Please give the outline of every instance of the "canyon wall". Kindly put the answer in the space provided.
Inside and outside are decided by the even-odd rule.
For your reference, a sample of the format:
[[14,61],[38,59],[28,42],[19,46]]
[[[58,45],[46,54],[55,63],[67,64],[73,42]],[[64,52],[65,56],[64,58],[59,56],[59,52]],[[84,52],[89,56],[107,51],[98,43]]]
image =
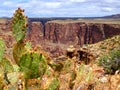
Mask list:
[[[43,27],[43,24],[39,22],[37,22],[31,23],[31,29],[28,35],[29,35],[29,39],[32,43],[33,46],[37,44],[41,45],[43,49],[51,53],[51,56],[54,57],[59,56],[65,54],[65,51],[68,46],[72,45],[76,47],[79,47],[84,45],[85,44],[89,44],[96,43],[105,39],[113,36],[116,35],[120,34],[120,24],[112,24],[94,23],[76,22],[71,22],[63,23],[50,21],[46,23],[45,24]],[[44,26],[46,28],[43,28]]]
[[[78,45],[82,46],[84,44],[88,44],[95,43],[104,39],[105,37],[104,32],[104,28],[102,24],[94,24],[78,23],[68,23],[64,24],[54,23],[46,23],[45,27],[46,27],[45,33],[45,37],[46,39],[51,41],[55,43],[61,43],[71,45]],[[120,31],[119,32],[120,34]]]
[[63,24],[57,23],[48,22],[47,24],[46,22],[45,28],[46,26],[45,35],[46,39],[56,43],[72,44],[75,45],[75,44],[83,46],[81,45],[86,44],[88,44],[95,43],[109,37],[111,37],[111,36],[120,34],[120,25],[118,24],[105,24],[97,23],[99,24],[95,23],[83,23],[79,22],[75,23],[67,23]]
[[[26,35],[26,39],[31,41],[33,46],[33,47],[37,45],[43,46],[42,47],[43,49],[51,53],[52,53],[53,56],[59,56],[63,54],[66,49],[69,45],[73,45],[77,47],[79,47],[85,44],[89,44],[96,43],[100,41],[110,37],[116,35],[120,34],[120,24],[114,24],[108,23],[110,24],[102,23],[95,23],[77,22],[63,22],[65,21],[59,22],[53,21],[49,21],[44,24],[44,25],[40,22],[30,22],[29,25],[28,31]],[[4,23],[1,23],[0,21],[0,37],[4,37],[3,38],[5,41],[8,48],[10,48],[12,47],[15,40],[14,39],[12,33],[10,29],[10,22],[8,21]]]
[[46,23],[44,27],[46,28],[44,30],[43,27],[42,23],[38,22],[33,22],[31,26],[31,29],[29,33],[29,41],[30,39],[33,43],[38,43],[38,44],[43,42],[44,41],[57,44],[57,43],[59,44],[76,45],[82,46],[84,44],[90,44],[95,43],[110,37],[116,35],[120,34],[120,25],[118,24],[109,24],[93,23],[76,22],[72,23],[59,23],[58,21],[58,23],[50,21]]
[[28,26],[29,29],[26,36],[26,39],[31,41],[32,45],[34,46],[43,42],[44,36],[44,31],[43,26],[41,22],[31,22],[33,23],[29,23],[29,28]]

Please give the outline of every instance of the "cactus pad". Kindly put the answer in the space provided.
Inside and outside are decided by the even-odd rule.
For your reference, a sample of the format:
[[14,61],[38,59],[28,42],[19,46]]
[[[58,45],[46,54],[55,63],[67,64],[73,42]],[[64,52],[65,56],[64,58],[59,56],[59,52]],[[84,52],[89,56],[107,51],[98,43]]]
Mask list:
[[23,40],[25,36],[27,28],[27,19],[25,15],[24,17],[24,10],[23,10],[19,8],[15,11],[15,13],[12,19],[12,31],[15,38],[17,42]]
[[5,44],[3,40],[0,38],[0,63],[1,61],[2,60],[5,48]]
[[20,65],[21,71],[24,71],[26,75],[26,78],[33,78],[42,77],[46,70],[47,66],[46,62],[43,56],[36,52],[31,52],[29,53],[29,52],[23,55],[22,56],[20,59]]

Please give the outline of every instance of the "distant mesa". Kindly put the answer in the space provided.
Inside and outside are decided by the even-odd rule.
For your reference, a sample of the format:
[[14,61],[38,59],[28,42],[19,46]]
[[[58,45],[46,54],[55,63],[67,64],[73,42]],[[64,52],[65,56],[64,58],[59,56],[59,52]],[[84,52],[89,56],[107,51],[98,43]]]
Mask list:
[[104,16],[103,18],[120,18],[120,14],[113,14],[115,15]]

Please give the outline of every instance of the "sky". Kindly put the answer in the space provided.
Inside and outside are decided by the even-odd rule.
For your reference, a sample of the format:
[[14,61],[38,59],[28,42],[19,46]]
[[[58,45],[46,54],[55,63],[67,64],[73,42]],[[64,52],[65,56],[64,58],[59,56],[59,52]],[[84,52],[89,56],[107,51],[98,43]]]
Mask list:
[[120,0],[0,0],[0,17],[12,17],[13,15],[13,14],[18,7],[20,7],[25,10],[25,15],[29,17],[97,17],[109,15],[116,14],[120,14]]

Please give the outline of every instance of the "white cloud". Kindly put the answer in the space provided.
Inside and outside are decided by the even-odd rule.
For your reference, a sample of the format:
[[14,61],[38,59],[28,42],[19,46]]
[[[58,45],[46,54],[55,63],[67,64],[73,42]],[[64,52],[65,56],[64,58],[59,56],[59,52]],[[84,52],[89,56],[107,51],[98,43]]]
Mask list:
[[109,7],[105,7],[101,9],[104,11],[109,12],[110,12],[114,10],[114,8]]
[[72,2],[86,2],[86,0],[69,0]]
[[57,8],[61,6],[61,3],[59,2],[47,2],[46,4],[45,2],[45,7],[50,8]]
[[105,0],[106,3],[120,3],[120,0]]
[[[26,0],[28,1],[22,0],[2,0],[3,3],[1,3],[0,8],[0,13],[2,13],[6,16],[11,16],[13,14],[13,10],[14,10],[18,7],[20,7],[24,9],[25,9],[25,11],[26,15],[31,16],[35,16],[33,17],[37,16],[39,17],[42,16],[72,16],[95,16],[99,15],[97,16],[108,14],[106,15],[113,13],[119,13],[120,9],[120,0]],[[1,14],[0,14],[1,17],[3,15]]]

